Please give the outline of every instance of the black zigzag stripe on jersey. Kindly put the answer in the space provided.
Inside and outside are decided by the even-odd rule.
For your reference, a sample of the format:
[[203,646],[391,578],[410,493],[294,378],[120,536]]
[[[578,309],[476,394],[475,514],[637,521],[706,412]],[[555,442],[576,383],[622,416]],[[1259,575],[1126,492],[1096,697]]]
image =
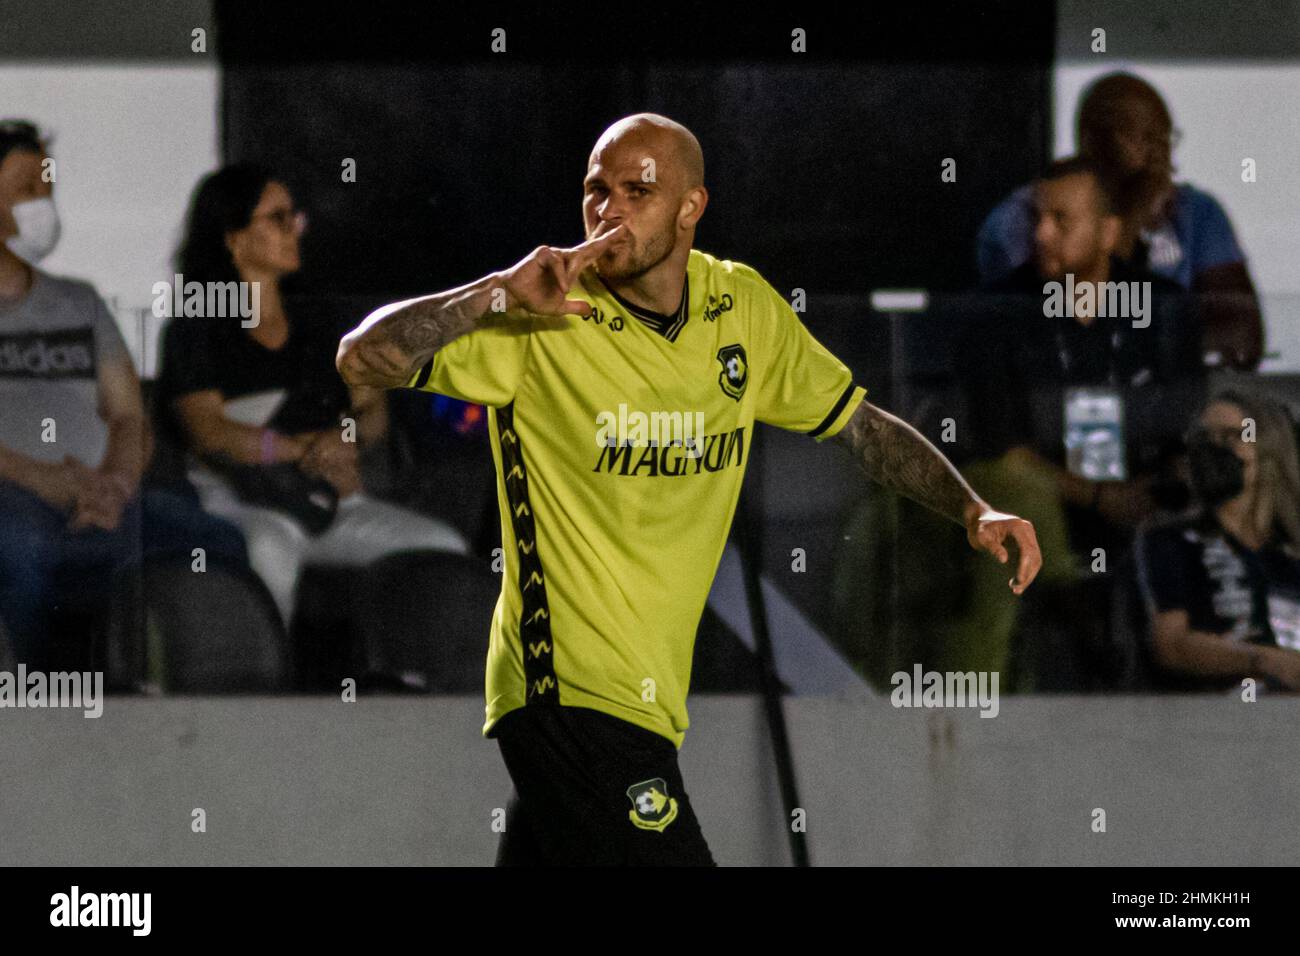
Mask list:
[[518,584],[521,596],[520,632],[526,683],[526,704],[559,704],[558,685],[554,669],[553,643],[544,575],[536,538],[534,518],[528,494],[527,476],[519,437],[513,422],[514,402],[496,410],[496,418],[503,473],[519,561]]

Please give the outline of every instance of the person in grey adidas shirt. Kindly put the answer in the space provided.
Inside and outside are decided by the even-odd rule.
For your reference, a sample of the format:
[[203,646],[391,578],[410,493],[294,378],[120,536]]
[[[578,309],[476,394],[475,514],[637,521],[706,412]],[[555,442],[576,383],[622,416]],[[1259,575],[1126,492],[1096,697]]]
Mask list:
[[16,662],[41,668],[47,660],[53,610],[73,587],[84,597],[112,578],[112,572],[140,555],[142,548],[202,546],[246,562],[245,546],[236,528],[207,516],[171,492],[142,496],[141,481],[151,454],[152,442],[134,364],[113,318],[94,288],[86,282],[53,276],[34,266],[55,247],[60,230],[46,145],[33,124],[21,121],[0,121],[0,360],[0,574],[0,615]]

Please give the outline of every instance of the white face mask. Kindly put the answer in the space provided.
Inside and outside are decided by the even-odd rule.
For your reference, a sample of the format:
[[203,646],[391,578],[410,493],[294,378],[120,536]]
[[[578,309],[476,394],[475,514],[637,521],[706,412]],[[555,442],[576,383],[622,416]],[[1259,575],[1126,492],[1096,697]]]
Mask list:
[[57,211],[52,198],[45,197],[17,203],[10,210],[18,229],[17,233],[6,241],[7,247],[15,254],[29,263],[39,262],[53,250],[60,236],[60,224]]

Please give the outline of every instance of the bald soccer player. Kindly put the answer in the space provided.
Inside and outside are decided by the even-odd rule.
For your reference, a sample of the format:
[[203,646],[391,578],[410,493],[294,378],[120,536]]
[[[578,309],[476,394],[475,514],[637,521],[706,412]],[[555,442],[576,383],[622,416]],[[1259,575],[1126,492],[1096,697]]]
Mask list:
[[341,341],[337,366],[349,385],[423,389],[488,406],[503,534],[505,579],[490,627],[484,735],[497,740],[514,784],[497,864],[714,864],[682,782],[676,754],[688,726],[686,703],[695,635],[736,507],[756,420],[843,444],[872,478],[962,524],[971,546],[1007,563],[1013,543],[1020,553],[1011,589],[1020,595],[1038,572],[1041,560],[1032,524],[986,505],[935,447],[902,420],[866,402],[850,371],[809,334],[786,301],[751,267],[691,249],[707,201],[701,147],[688,129],[660,115],[639,114],[619,120],[600,137],[589,158],[582,199],[586,241],[572,248],[540,246],[516,265],[454,290],[383,306]]

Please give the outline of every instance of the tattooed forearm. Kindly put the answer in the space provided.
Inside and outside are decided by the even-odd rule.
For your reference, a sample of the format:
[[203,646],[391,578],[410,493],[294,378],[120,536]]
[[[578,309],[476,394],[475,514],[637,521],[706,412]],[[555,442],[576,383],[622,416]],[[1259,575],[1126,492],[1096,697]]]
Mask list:
[[419,300],[392,315],[381,329],[381,341],[389,341],[416,359],[415,365],[423,364],[418,359],[425,359],[472,327],[477,317],[467,314],[464,299],[445,300],[442,296],[432,299]]
[[972,509],[981,510],[985,504],[945,456],[913,427],[890,413],[863,401],[845,426],[833,439],[847,447],[871,479],[922,504],[964,526]]
[[343,379],[351,386],[397,387],[402,385],[440,349],[474,329],[491,307],[494,289],[499,288],[499,275],[493,274],[466,286],[433,295],[391,304],[376,310],[356,329],[342,339],[335,363]]

